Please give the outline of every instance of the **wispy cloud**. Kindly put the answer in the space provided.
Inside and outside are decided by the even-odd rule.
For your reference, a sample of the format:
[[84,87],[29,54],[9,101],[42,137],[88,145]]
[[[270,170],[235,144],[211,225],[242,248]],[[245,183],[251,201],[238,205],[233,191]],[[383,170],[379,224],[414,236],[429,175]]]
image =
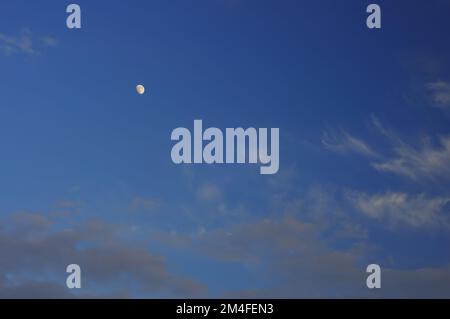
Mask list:
[[33,46],[33,42],[31,34],[29,31],[24,31],[18,36],[10,36],[0,32],[0,46],[2,50],[5,55],[12,55],[16,53],[20,53],[32,55],[37,54],[37,52]]
[[397,226],[402,225],[412,227],[418,227],[427,226],[434,227],[439,226],[448,227],[449,223],[448,212],[446,212],[447,206],[450,202],[450,197],[428,197],[424,194],[420,194],[416,196],[412,196],[402,192],[388,192],[380,194],[370,195],[361,192],[353,191],[347,191],[347,198],[358,211],[371,218],[387,222],[393,226]]
[[396,155],[395,157],[383,162],[372,164],[374,168],[380,171],[389,172],[408,177],[414,180],[418,180],[420,177],[436,179],[434,178],[450,177],[450,136],[439,137],[439,145],[435,146],[425,140],[419,147],[412,147],[414,146],[404,144],[395,146],[394,151]]
[[55,47],[58,43],[56,39],[50,36],[46,36],[42,37],[36,39],[30,30],[26,29],[15,35],[10,35],[0,32],[0,52],[7,56],[18,54],[32,55],[36,55],[40,53],[38,47]]
[[416,147],[407,143],[394,132],[385,128],[374,116],[373,121],[375,126],[391,143],[394,156],[383,161],[371,163],[377,171],[389,172],[407,177],[417,181],[420,177],[430,179],[446,177],[450,176],[450,136],[440,136],[437,143],[432,143],[432,139],[429,137],[422,138]]
[[332,151],[344,154],[345,153],[355,153],[363,155],[372,157],[377,156],[377,153],[366,143],[362,140],[352,135],[345,131],[342,130],[338,133],[324,132],[322,136],[322,144],[328,149]]
[[371,166],[378,171],[391,173],[407,177],[413,180],[434,180],[450,177],[450,135],[439,136],[433,139],[431,136],[424,136],[414,143],[408,142],[394,131],[384,126],[377,117],[372,116],[372,124],[381,135],[388,141],[389,145],[388,151],[384,152],[376,152],[362,139],[351,135],[343,131],[337,134],[324,133],[322,140],[323,145],[328,149],[340,153],[355,153],[371,157],[373,157]]
[[441,108],[449,108],[450,106],[450,82],[439,81],[437,82],[428,83],[426,86],[431,95],[431,97],[433,104],[434,105]]

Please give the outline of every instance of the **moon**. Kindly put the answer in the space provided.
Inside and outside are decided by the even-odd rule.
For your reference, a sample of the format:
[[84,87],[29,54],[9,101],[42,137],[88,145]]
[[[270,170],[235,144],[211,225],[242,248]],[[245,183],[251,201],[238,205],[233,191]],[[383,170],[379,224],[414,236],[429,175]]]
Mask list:
[[145,92],[145,87],[142,85],[140,84],[136,86],[136,91],[139,95],[143,95]]

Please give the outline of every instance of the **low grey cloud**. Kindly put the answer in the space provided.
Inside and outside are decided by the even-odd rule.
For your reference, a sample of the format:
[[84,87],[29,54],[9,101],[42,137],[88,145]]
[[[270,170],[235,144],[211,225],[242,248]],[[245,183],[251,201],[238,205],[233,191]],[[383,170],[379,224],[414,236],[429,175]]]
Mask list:
[[[66,266],[73,263],[79,264],[82,269],[83,286],[82,293],[86,295],[105,295],[101,292],[107,288],[108,293],[126,294],[132,296],[195,296],[205,293],[205,287],[196,281],[173,274],[168,269],[165,258],[151,253],[144,244],[126,240],[127,229],[115,225],[92,221],[66,227],[60,226],[40,214],[22,213],[3,220],[0,224],[0,261],[0,273],[7,274],[0,283],[0,295],[5,296],[20,295],[35,298],[50,296],[64,298],[71,295],[65,288]],[[27,287],[47,287],[48,289],[27,289]],[[33,278],[46,278],[38,282]]]
[[[405,269],[401,268],[384,253],[387,259],[373,260],[385,247],[377,246],[370,242],[371,235],[367,226],[371,219],[379,221],[387,225],[405,225],[409,227],[437,226],[444,219],[438,210],[447,204],[444,198],[435,198],[422,195],[413,196],[400,193],[389,193],[378,195],[369,195],[353,191],[351,205],[339,199],[350,199],[350,194],[341,192],[332,188],[316,186],[306,193],[297,197],[285,197],[272,208],[277,211],[265,217],[236,221],[232,224],[204,229],[200,232],[162,232],[157,235],[158,241],[173,249],[210,258],[222,263],[244,267],[250,272],[264,274],[265,278],[271,278],[271,283],[260,284],[259,288],[222,291],[220,296],[231,298],[341,298],[352,297],[361,298],[450,297],[450,266],[445,264]],[[371,263],[381,264],[382,270],[382,290],[369,290],[366,286],[366,266]],[[361,212],[356,203],[364,208],[363,216],[368,216],[367,221],[355,214]]]
[[171,246],[185,251],[190,249],[208,256],[222,262],[239,263],[258,272],[262,271],[277,282],[269,287],[247,290],[227,291],[222,296],[229,298],[342,298],[349,297],[368,298],[388,297],[392,298],[407,297],[450,297],[450,266],[405,270],[383,267],[383,286],[381,290],[375,291],[367,289],[366,284],[367,273],[365,268],[368,264],[361,261],[368,260],[373,248],[362,240],[353,241],[351,245],[338,249],[333,246],[334,239],[322,236],[330,229],[324,229],[316,224],[302,222],[298,217],[285,216],[278,219],[263,219],[192,235],[169,234],[161,235],[160,240]]
[[65,299],[74,298],[77,297],[70,292],[61,285],[50,282],[29,281],[25,283],[20,283],[18,284],[10,282],[11,281],[4,278],[0,280],[0,298],[3,299],[22,299],[26,298],[43,299]]

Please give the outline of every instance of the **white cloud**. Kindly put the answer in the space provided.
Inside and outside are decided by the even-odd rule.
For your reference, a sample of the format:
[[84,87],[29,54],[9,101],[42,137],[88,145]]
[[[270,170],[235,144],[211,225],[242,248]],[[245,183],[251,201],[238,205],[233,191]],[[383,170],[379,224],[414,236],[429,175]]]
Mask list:
[[448,217],[445,214],[446,207],[450,201],[450,197],[428,197],[423,194],[413,196],[400,192],[388,192],[380,194],[370,195],[364,193],[353,191],[347,191],[347,197],[356,209],[370,218],[386,221],[394,226],[402,225],[412,227],[430,226],[431,227],[440,226],[449,227]]

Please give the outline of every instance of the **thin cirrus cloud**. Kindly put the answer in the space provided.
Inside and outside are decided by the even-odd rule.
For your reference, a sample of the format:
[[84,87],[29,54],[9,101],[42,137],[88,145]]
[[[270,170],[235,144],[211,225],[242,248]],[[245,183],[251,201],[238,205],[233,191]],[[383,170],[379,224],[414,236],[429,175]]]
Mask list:
[[58,45],[58,41],[54,37],[48,36],[39,37],[35,37],[31,31],[27,29],[25,29],[17,35],[11,35],[4,33],[0,32],[0,52],[6,56],[10,56],[18,54],[29,55],[36,55],[40,54],[40,49],[47,47],[55,47]]
[[418,180],[421,178],[432,179],[436,179],[450,176],[450,136],[440,136],[438,145],[433,145],[425,138],[418,148],[404,143],[394,145],[394,149],[395,156],[383,162],[373,163],[371,164],[377,171],[388,172],[407,177],[413,180]]
[[338,134],[331,134],[327,132],[323,133],[322,143],[327,149],[341,154],[356,153],[367,157],[376,158],[371,162],[371,166],[378,171],[390,173],[405,177],[415,181],[424,180],[435,180],[450,177],[450,136],[446,135],[438,136],[434,142],[431,136],[426,136],[422,138],[416,143],[408,143],[395,132],[387,128],[374,116],[372,116],[372,124],[383,137],[389,142],[390,146],[388,150],[389,154],[374,151],[363,139],[355,137],[344,131]]
[[450,166],[447,164],[450,163],[450,136],[440,136],[437,143],[432,143],[432,137],[424,137],[419,141],[418,146],[414,146],[406,142],[394,132],[384,127],[377,118],[372,117],[373,123],[380,133],[386,137],[390,142],[392,146],[392,151],[394,155],[382,161],[371,163],[376,170],[383,172],[388,172],[407,177],[413,180],[426,179],[437,179],[450,176]]
[[392,226],[399,226],[399,225],[418,228],[419,227],[447,227],[450,225],[447,212],[450,201],[450,197],[443,196],[433,197],[429,197],[423,194],[413,196],[403,192],[388,192],[377,194],[369,195],[365,193],[354,191],[348,191],[346,195],[348,199],[358,211],[371,218],[386,222]]
[[[449,228],[450,224],[449,214],[450,198],[447,193],[434,196],[426,194],[410,194],[406,192],[388,190],[380,193],[370,194],[358,191],[346,191],[346,198],[357,211],[372,219],[382,222],[391,227],[408,227],[412,228],[441,227]],[[404,139],[394,131],[384,126],[376,117],[372,115],[372,124],[390,145],[385,153],[378,152],[379,156],[371,160],[370,166],[380,172],[389,173],[405,177],[416,182],[437,181],[447,180],[450,176],[450,136],[439,136],[435,142],[428,136],[424,137],[417,143],[412,144]],[[344,134],[330,147],[330,142],[326,142],[326,147],[340,153],[350,152],[357,153],[371,157],[374,152],[367,152],[372,149],[361,139],[353,137],[349,138],[349,134]]]
[[367,156],[374,157],[378,154],[367,144],[362,140],[354,136],[343,130],[338,133],[324,132],[321,140],[323,145],[328,149],[335,152],[343,154],[349,152]]

